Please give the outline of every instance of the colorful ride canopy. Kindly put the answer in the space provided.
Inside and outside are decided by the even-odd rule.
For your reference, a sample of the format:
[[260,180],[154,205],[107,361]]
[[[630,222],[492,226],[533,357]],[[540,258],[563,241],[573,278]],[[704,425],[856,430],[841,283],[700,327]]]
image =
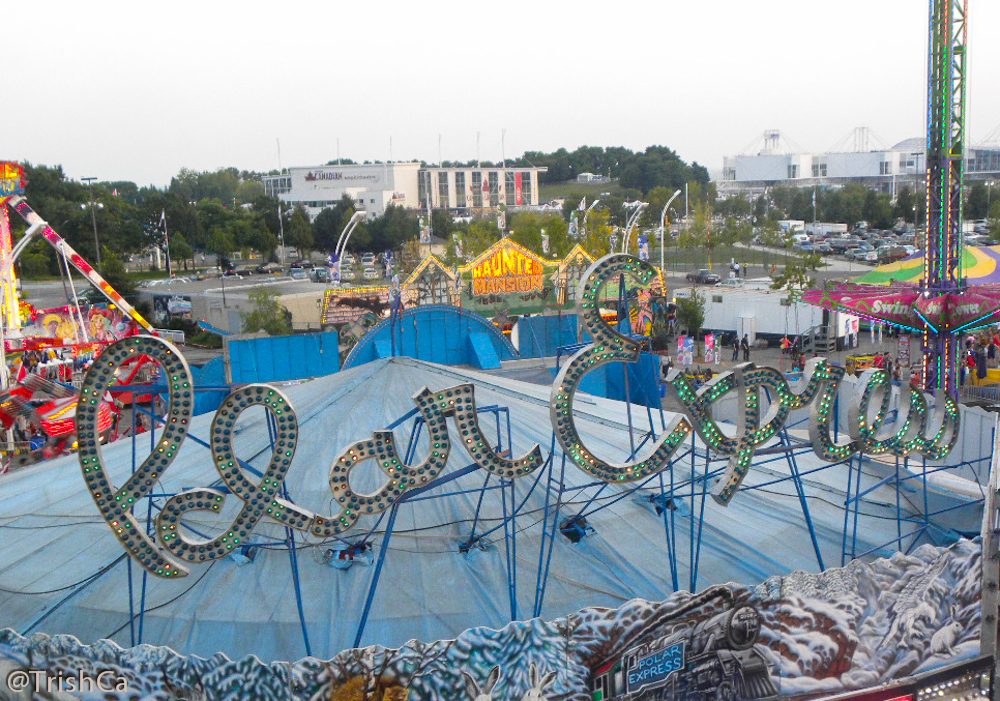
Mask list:
[[915,332],[921,332],[926,324],[933,333],[956,333],[971,330],[1000,321],[1000,284],[975,285],[960,293],[949,293],[931,296],[924,293],[914,284],[898,283],[890,287],[876,285],[854,284],[839,285],[829,290],[809,290],[802,293],[803,302],[828,309],[845,312]]
[[[981,247],[977,246],[964,246],[962,256],[962,275],[967,281],[969,285],[1000,284],[1000,246]],[[879,266],[856,279],[855,282],[861,285],[891,286],[897,283],[906,282],[915,284],[919,282],[924,269],[924,257],[922,252],[917,252],[899,261]]]
[[802,293],[802,301],[828,309],[847,312],[919,333],[925,328],[934,333],[958,333],[972,330],[1000,321],[1000,247],[984,247],[964,246],[962,258],[962,271],[967,283],[961,291],[931,294],[918,288],[924,269],[924,257],[920,252],[897,262],[880,266],[860,277],[854,283],[839,285],[829,290],[811,290]]

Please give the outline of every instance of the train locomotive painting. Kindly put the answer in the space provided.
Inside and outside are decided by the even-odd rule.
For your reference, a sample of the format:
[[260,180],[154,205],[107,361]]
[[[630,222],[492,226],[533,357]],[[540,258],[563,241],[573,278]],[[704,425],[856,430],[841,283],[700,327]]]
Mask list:
[[777,697],[778,690],[772,680],[766,658],[757,647],[762,625],[761,614],[751,605],[738,605],[693,625],[690,621],[671,627],[666,634],[652,638],[605,662],[594,671],[591,680],[591,696],[594,701],[749,701]]

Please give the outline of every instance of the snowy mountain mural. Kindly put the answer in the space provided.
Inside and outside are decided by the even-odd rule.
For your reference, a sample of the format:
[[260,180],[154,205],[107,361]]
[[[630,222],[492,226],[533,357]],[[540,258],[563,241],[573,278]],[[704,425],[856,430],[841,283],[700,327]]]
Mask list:
[[[80,675],[125,681],[129,691],[64,692],[32,697],[38,699],[235,700],[372,701],[594,700],[616,698],[623,685],[632,684],[632,699],[650,698],[669,688],[690,699],[735,699],[786,696],[809,697],[863,688],[979,655],[981,546],[978,541],[961,541],[948,548],[925,545],[913,553],[870,562],[858,561],[817,574],[797,573],[768,579],[757,586],[729,585],[694,594],[680,592],[661,602],[634,600],[617,609],[589,608],[553,621],[516,621],[500,629],[472,628],[451,641],[411,642],[396,650],[375,646],[344,651],[328,661],[309,657],[295,662],[263,662],[253,656],[233,661],[220,654],[207,659],[181,656],[166,647],[139,646],[126,650],[106,640],[87,646],[70,636],[37,634],[24,638],[9,630],[0,631],[0,679],[19,669],[58,680]],[[697,673],[713,682],[711,695],[694,681]],[[9,691],[0,681],[0,699],[30,699]]]

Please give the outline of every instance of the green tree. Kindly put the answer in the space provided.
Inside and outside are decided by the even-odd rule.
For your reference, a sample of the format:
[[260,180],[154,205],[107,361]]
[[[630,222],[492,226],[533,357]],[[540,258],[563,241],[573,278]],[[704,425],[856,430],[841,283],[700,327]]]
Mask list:
[[894,223],[893,210],[890,195],[872,190],[868,190],[865,194],[864,204],[862,212],[862,218],[867,221],[873,228],[880,229],[888,229],[892,227]]
[[122,261],[114,251],[106,246],[102,246],[102,263],[99,272],[110,285],[120,294],[127,299],[135,295],[136,284],[133,278],[128,274]]
[[612,228],[609,222],[610,217],[607,209],[599,207],[591,211],[587,221],[587,226],[583,234],[582,247],[595,257],[601,257],[611,252],[610,238],[612,233]]
[[915,199],[912,190],[908,187],[902,187],[897,194],[897,197],[893,212],[894,218],[912,222],[914,219],[914,211]]
[[288,223],[285,229],[285,241],[286,245],[292,246],[299,250],[300,257],[306,251],[310,250],[314,246],[314,242],[312,230],[308,215],[303,205],[297,203],[289,218]]
[[[413,211],[390,204],[381,216],[375,218],[365,223],[370,239],[370,249],[374,251],[396,250],[406,241],[419,236],[419,224],[417,215]],[[437,234],[437,225],[435,225],[435,234]]]
[[791,262],[785,265],[780,273],[773,279],[771,287],[776,290],[786,289],[790,290],[812,288],[816,282],[808,273],[818,270],[818,268],[826,265],[818,254],[808,254],[795,261]]
[[253,333],[257,331],[264,331],[272,336],[287,335],[292,332],[291,319],[291,314],[279,301],[278,293],[266,287],[256,287],[249,292],[249,300],[253,305],[253,310],[249,313],[241,312],[242,325],[244,333]]
[[476,219],[469,224],[464,233],[459,234],[463,244],[463,252],[466,258],[470,259],[479,255],[500,239],[501,235],[494,219],[490,218]]
[[[543,214],[535,212],[523,212],[514,215],[510,221],[511,239],[540,255],[545,255],[549,257],[560,257],[569,252],[573,245],[568,234],[568,223],[558,214]],[[549,237],[549,254],[544,254],[542,240],[543,230],[545,235]]]
[[705,317],[705,297],[701,295],[693,288],[692,293],[690,297],[679,297],[676,302],[677,306],[677,319],[680,326],[686,329],[689,335],[697,337],[704,323]]
[[711,212],[708,203],[703,201],[694,202],[692,213],[692,220],[690,225],[681,231],[680,239],[679,243],[682,248],[688,248],[707,245],[710,233],[711,217]]
[[345,193],[335,206],[323,209],[317,216],[312,225],[313,229],[314,244],[318,250],[333,252],[336,248],[336,244],[344,228],[355,212],[355,204],[353,199]]
[[964,207],[964,214],[966,219],[974,219],[976,220],[986,218],[988,214],[988,193],[986,185],[980,182],[976,182],[971,185]]

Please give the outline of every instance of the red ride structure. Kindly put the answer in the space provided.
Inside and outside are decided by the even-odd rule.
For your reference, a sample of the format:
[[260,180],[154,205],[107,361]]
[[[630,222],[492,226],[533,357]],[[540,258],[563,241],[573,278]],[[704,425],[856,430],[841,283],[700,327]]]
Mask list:
[[[6,433],[8,459],[0,465],[0,473],[13,464],[24,464],[55,456],[75,449],[77,392],[72,386],[38,374],[24,373],[25,365],[14,384],[11,383],[6,354],[10,352],[34,353],[46,358],[49,350],[71,346],[75,360],[77,351],[99,353],[105,345],[117,338],[88,338],[84,316],[75,292],[67,307],[47,312],[62,312],[80,332],[71,339],[56,337],[26,337],[23,328],[27,320],[18,296],[14,264],[21,253],[37,238],[47,241],[56,251],[68,275],[71,266],[108,299],[109,309],[118,309],[129,324],[115,335],[130,335],[140,330],[157,335],[151,325],[85,260],[28,205],[24,198],[25,181],[23,168],[17,163],[0,161],[0,429]],[[98,409],[98,430],[102,441],[115,440],[121,404],[106,392]],[[8,208],[19,215],[26,223],[25,234],[13,245]],[[14,427],[28,428],[33,449],[13,449]],[[139,370],[149,360],[140,356],[128,371],[127,385],[133,383]],[[73,369],[63,364],[57,372],[58,379],[70,381]],[[109,316],[108,311],[99,309],[97,313]]]

